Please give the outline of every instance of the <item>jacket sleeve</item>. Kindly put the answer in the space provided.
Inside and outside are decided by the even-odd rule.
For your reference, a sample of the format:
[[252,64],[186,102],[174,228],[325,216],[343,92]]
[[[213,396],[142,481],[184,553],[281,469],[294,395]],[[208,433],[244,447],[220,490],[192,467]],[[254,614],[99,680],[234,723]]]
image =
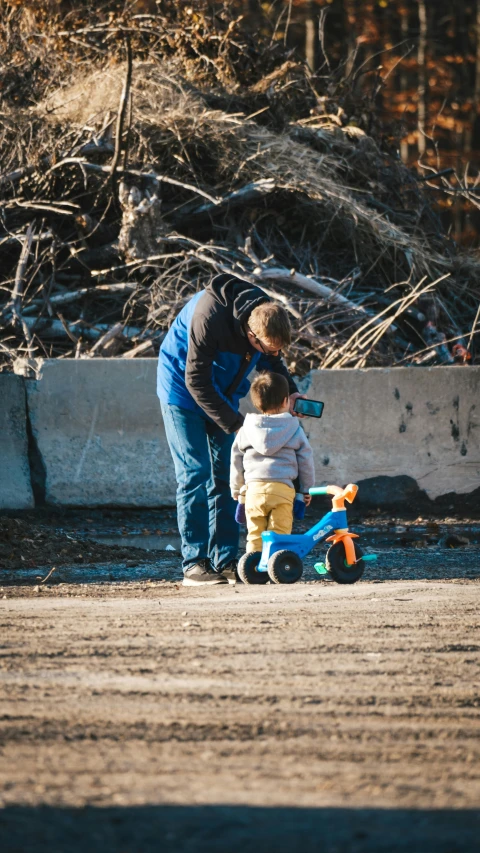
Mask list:
[[233,433],[243,425],[243,416],[233,408],[227,399],[215,386],[213,378],[213,363],[216,352],[216,341],[209,328],[208,321],[204,315],[194,313],[190,329],[188,351],[186,364],[185,383],[187,389],[195,401],[216,424],[227,433]]
[[299,446],[296,450],[300,493],[307,494],[308,490],[315,485],[315,473],[313,452],[308,440],[302,428],[299,427],[300,438],[299,442]]
[[244,451],[241,444],[241,440],[242,432],[240,431],[236,437],[232,448],[230,472],[230,488],[233,495],[237,495],[245,484],[243,463]]
[[256,369],[259,371],[264,371],[266,370],[281,374],[287,379],[289,386],[289,393],[292,394],[299,391],[295,383],[288,370],[283,359],[280,355],[275,356],[262,354],[256,365]]

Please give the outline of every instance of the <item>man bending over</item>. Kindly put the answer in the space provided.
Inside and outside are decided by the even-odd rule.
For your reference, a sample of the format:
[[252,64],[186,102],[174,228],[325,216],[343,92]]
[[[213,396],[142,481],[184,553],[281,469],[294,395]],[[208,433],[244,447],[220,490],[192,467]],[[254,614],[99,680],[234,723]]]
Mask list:
[[291,330],[288,316],[283,307],[271,301],[261,289],[228,275],[218,275],[208,287],[191,298],[174,321],[161,347],[158,365],[157,393],[160,399],[166,435],[174,463],[177,482],[177,514],[182,543],[184,585],[193,585],[235,582],[239,532],[235,517],[235,505],[229,488],[230,456],[235,434],[244,422],[239,410],[239,402],[249,391],[248,376],[253,369],[273,371],[284,376],[288,383],[290,408],[300,394],[281,357],[281,350],[291,342]]

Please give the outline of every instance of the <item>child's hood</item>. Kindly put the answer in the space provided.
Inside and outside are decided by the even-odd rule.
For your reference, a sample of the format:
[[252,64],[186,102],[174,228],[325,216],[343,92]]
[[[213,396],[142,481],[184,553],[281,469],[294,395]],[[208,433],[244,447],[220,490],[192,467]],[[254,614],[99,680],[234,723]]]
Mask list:
[[283,414],[277,415],[247,414],[242,429],[247,440],[257,452],[265,456],[273,456],[283,447],[289,443],[299,428],[299,421],[288,412]]

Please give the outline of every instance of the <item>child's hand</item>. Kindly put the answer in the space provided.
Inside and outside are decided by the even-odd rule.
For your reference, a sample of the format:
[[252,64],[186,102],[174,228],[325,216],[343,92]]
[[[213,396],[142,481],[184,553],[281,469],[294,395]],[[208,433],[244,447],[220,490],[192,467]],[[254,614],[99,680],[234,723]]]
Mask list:
[[306,494],[304,494],[304,501],[306,506],[309,506],[312,500],[312,496],[308,493]]
[[245,503],[237,503],[235,515],[235,519],[238,524],[242,525],[246,524],[246,520]]

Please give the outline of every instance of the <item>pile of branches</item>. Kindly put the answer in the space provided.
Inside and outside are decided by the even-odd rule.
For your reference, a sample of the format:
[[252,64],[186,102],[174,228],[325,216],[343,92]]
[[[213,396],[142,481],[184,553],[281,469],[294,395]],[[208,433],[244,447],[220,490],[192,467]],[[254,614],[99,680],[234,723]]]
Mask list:
[[353,97],[341,69],[311,75],[307,67],[271,37],[252,39],[226,7],[215,12],[178,3],[173,12],[102,18],[63,30],[61,20],[38,32],[36,76],[29,86],[38,88],[36,103],[16,102],[20,83],[9,90],[13,63],[4,66],[4,87],[13,94],[1,113],[0,179],[1,219],[0,360],[5,369],[17,360],[44,357],[146,356],[156,354],[168,326],[189,297],[222,271],[256,284],[283,303],[291,315],[295,338],[286,356],[291,369],[301,376],[312,368],[479,362],[475,341],[480,325],[480,262],[475,255],[459,251],[443,232],[424,186],[441,181],[449,193],[447,177],[428,173],[420,178],[401,163],[388,136],[375,125],[374,101],[382,79],[362,99]]

